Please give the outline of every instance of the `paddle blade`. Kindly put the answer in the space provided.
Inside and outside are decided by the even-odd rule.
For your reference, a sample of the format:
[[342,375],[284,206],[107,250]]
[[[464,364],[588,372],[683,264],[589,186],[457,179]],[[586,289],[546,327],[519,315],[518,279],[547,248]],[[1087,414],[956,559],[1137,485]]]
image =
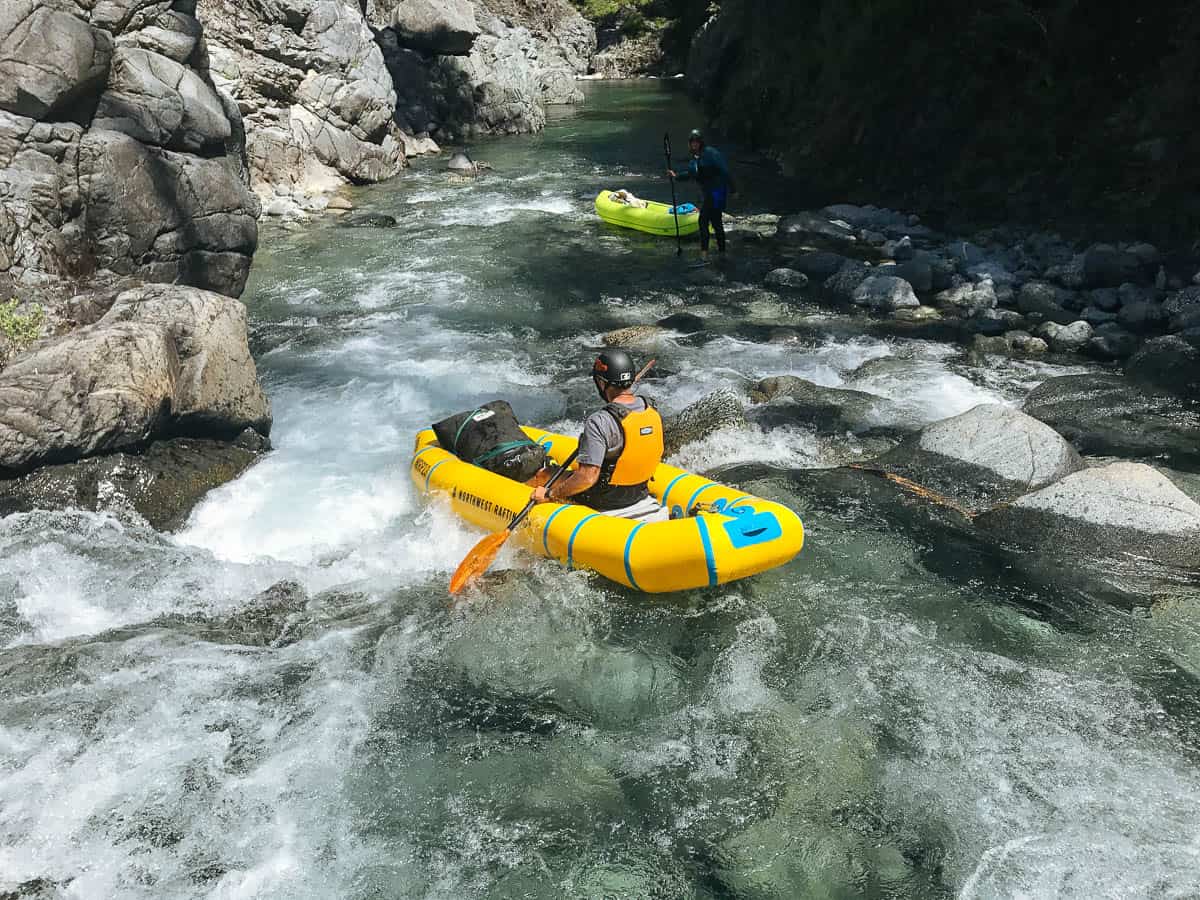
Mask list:
[[511,534],[510,529],[486,536],[472,549],[453,574],[449,588],[450,595],[456,595],[478,579],[492,564],[500,550]]

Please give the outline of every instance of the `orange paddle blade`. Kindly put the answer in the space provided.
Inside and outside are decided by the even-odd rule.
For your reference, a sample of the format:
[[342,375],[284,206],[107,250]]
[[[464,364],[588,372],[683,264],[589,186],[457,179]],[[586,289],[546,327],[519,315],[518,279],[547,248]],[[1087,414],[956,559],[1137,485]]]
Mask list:
[[453,574],[448,592],[455,596],[476,580],[488,569],[511,534],[510,529],[487,536],[477,543]]

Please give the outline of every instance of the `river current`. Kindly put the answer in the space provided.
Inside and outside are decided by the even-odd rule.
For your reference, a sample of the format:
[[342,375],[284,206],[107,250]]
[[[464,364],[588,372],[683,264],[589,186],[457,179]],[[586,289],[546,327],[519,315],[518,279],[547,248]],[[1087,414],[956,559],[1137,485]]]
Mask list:
[[[800,422],[719,431],[684,448],[674,461],[792,505],[809,529],[805,551],[791,565],[726,588],[653,598],[507,550],[479,602],[449,613],[444,589],[451,571],[480,535],[416,494],[407,472],[414,432],[439,418],[501,396],[527,421],[574,429],[595,400],[586,372],[603,332],[685,311],[706,320],[701,332],[664,334],[635,356],[660,360],[645,388],[668,414],[721,387],[746,397],[759,378],[786,373],[883,396],[896,426],[932,422],[986,402],[1015,403],[1045,377],[1074,370],[1047,362],[970,365],[957,346],[881,335],[864,322],[761,287],[768,247],[739,237],[725,270],[690,270],[670,243],[602,227],[590,206],[602,186],[669,200],[660,136],[668,127],[682,145],[692,111],[669,84],[588,85],[588,103],[556,115],[543,135],[481,141],[470,149],[494,169],[476,180],[450,180],[440,160],[420,161],[394,182],[355,191],[359,211],[395,216],[396,228],[346,228],[331,217],[296,230],[266,225],[246,298],[260,372],[275,409],[274,453],[201,503],[179,534],[158,534],[133,518],[68,511],[0,519],[0,895],[86,898],[481,898],[1200,897],[1200,645],[1195,606],[1159,614],[1093,597],[1081,571],[1039,580],[976,548],[947,541],[860,493],[810,489],[815,471],[868,456],[872,448],[851,436],[820,436]],[[789,211],[788,187],[747,166],[736,213]]]

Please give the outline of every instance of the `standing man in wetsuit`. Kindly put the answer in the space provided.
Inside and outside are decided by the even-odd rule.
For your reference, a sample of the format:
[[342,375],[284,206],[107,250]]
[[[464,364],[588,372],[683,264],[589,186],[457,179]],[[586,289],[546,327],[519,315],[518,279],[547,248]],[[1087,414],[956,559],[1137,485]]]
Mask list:
[[592,365],[593,384],[605,406],[586,418],[579,444],[578,466],[574,472],[549,489],[544,486],[553,469],[544,469],[529,482],[536,486],[531,498],[536,502],[574,502],[614,516],[647,521],[666,520],[669,514],[649,493],[648,485],[662,459],[664,450],[662,418],[648,401],[632,392],[636,369],[632,358],[625,350],[613,349],[601,353]]
[[668,174],[679,181],[696,180],[702,189],[703,199],[699,222],[702,262],[707,262],[710,237],[709,232],[710,223],[716,235],[718,252],[723,255],[726,250],[726,236],[722,218],[732,186],[732,178],[724,157],[715,147],[707,146],[700,131],[694,129],[689,136],[690,161],[687,171],[679,173],[669,169]]

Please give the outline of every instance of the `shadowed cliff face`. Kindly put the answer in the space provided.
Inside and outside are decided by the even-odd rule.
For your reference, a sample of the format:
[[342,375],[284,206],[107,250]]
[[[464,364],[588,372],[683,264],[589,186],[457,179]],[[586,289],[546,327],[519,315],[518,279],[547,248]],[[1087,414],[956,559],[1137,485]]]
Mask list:
[[715,121],[756,144],[778,150],[787,165],[830,195],[912,206],[965,218],[1035,220],[1153,228],[1163,235],[1182,236],[1200,220],[1200,203],[1194,190],[1198,175],[1197,84],[1200,66],[1194,51],[1200,32],[1191,4],[1178,0],[1099,11],[1075,0],[1014,1],[980,6],[942,2],[807,2],[729,0],[697,36],[689,64],[690,81]]

